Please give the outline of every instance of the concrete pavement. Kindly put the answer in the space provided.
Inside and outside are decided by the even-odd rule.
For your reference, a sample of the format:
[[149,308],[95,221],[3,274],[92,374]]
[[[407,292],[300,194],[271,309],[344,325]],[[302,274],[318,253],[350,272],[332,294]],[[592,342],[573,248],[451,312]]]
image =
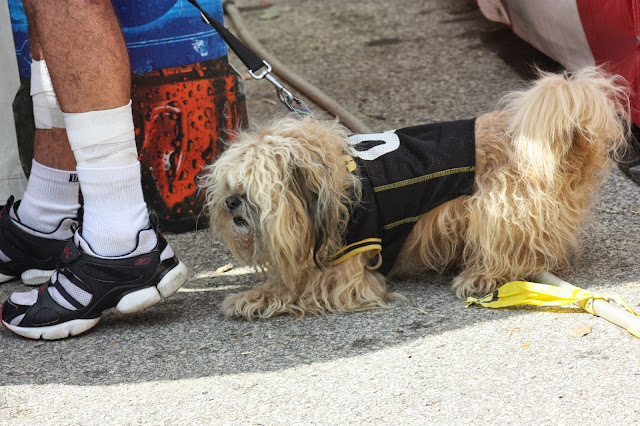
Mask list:
[[[167,237],[193,274],[184,289],[166,301],[133,315],[108,312],[89,334],[57,342],[28,341],[0,331],[0,424],[457,424],[636,424],[639,416],[640,340],[604,320],[570,309],[469,309],[449,291],[450,275],[432,275],[396,283],[392,287],[410,300],[389,310],[296,319],[285,317],[253,322],[224,319],[216,309],[228,293],[253,286],[260,277],[238,266],[222,274],[215,270],[234,261],[223,246],[210,240],[205,230]],[[520,87],[534,62],[546,67],[555,66],[500,25],[485,21],[472,0],[387,1],[381,0],[277,0],[266,10],[258,0],[237,1],[254,36],[283,62],[331,95],[376,131],[414,124],[471,117],[492,109],[504,91]],[[640,310],[640,188],[616,170],[606,185],[584,236],[584,250],[575,256],[572,269],[558,274],[580,287],[619,294]],[[268,82],[247,81],[246,88],[250,117],[262,120],[283,113]],[[0,285],[2,301],[12,292],[25,288],[20,282]],[[593,330],[583,337],[572,337],[572,329],[587,326]]]

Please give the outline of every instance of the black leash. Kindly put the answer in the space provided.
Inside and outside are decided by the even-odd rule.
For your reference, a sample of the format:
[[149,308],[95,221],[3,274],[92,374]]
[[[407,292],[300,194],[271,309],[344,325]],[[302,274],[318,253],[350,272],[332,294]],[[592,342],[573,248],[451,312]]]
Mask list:
[[[306,104],[300,99],[294,96],[270,74],[272,67],[265,61],[260,58],[218,21],[212,17],[200,6],[196,0],[186,0],[200,11],[203,22],[213,27],[232,50],[249,70],[249,73],[254,79],[259,80],[264,78],[275,86],[278,99],[291,111],[299,118],[304,115],[314,116]],[[258,73],[264,66],[266,69]]]

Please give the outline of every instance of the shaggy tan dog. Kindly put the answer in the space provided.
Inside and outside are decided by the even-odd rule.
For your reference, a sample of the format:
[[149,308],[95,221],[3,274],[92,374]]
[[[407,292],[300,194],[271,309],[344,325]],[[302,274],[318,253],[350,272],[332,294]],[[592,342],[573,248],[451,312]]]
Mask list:
[[[242,133],[209,169],[205,182],[212,235],[222,238],[236,258],[263,271],[265,280],[254,289],[226,297],[221,310],[226,315],[254,319],[287,313],[299,316],[339,311],[356,311],[387,306],[395,294],[387,292],[387,279],[428,270],[442,271],[453,266],[461,269],[453,281],[453,289],[458,296],[483,295],[512,280],[526,279],[540,272],[567,266],[569,251],[577,247],[579,232],[615,154],[624,144],[629,132],[628,98],[623,84],[595,68],[587,68],[573,75],[544,74],[527,90],[507,93],[499,110],[479,116],[470,127],[475,136],[475,165],[454,168],[374,188],[375,198],[365,199],[366,176],[360,169],[371,146],[360,147],[342,126],[330,121],[282,119],[253,131]],[[379,223],[379,233],[354,244],[346,238],[352,227],[375,218],[369,204],[382,203],[379,191],[390,189],[416,190],[421,185],[470,173],[468,192],[448,194],[449,201],[432,205],[432,209],[393,223]],[[409,224],[396,260],[390,260],[385,249],[385,232],[396,226]],[[398,147],[396,135],[388,132],[368,138],[382,147],[380,159]],[[366,213],[353,220],[362,207]],[[462,176],[455,185],[465,185]],[[380,273],[386,262],[387,274]]]

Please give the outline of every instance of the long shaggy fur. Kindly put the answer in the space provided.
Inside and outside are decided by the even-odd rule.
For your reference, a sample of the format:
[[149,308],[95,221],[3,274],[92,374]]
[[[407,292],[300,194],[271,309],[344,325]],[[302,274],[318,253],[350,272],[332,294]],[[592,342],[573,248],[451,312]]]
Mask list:
[[[392,271],[391,277],[456,267],[462,268],[452,283],[458,297],[488,293],[508,281],[528,278],[539,272],[567,266],[569,250],[577,247],[579,232],[614,156],[623,146],[629,133],[629,107],[625,86],[615,78],[606,76],[595,68],[587,68],[573,75],[544,74],[527,90],[506,94],[498,110],[476,118],[476,164],[474,194],[454,199],[425,214],[414,227]],[[379,258],[365,252],[334,266],[330,265],[330,257],[342,247],[351,210],[360,202],[361,183],[345,166],[347,131],[336,122],[284,119],[242,134],[209,169],[204,184],[207,191],[207,207],[214,236],[221,237],[237,259],[262,270],[266,280],[253,290],[229,296],[222,305],[223,314],[253,319],[288,313],[296,316],[387,307],[394,295],[386,290],[386,278],[376,271]]]

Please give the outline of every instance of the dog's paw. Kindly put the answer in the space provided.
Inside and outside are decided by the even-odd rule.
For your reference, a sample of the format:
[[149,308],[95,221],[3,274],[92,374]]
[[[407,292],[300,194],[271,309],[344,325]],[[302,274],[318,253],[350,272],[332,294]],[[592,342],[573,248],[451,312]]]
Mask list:
[[255,289],[244,292],[231,295],[225,298],[221,306],[221,312],[227,317],[241,317],[248,320],[268,318],[279,315],[286,314],[291,314],[299,317],[305,314],[300,308],[291,303],[286,302],[278,298],[272,293]]
[[471,296],[483,296],[493,292],[499,287],[500,283],[497,282],[496,279],[487,277],[474,275],[475,276],[466,276],[462,274],[456,277],[455,277],[452,283],[452,288],[457,297],[463,300]]

